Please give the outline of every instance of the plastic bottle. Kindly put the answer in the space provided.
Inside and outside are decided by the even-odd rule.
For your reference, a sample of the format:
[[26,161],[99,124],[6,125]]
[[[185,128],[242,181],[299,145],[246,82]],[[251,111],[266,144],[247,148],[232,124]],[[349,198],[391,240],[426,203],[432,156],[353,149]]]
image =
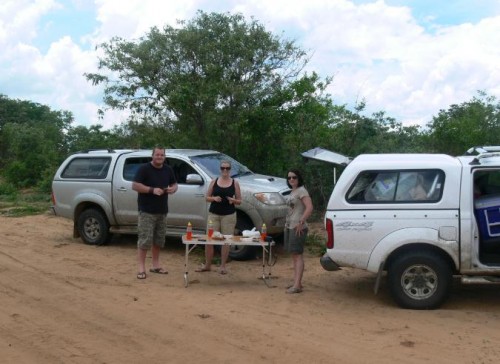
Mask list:
[[188,223],[186,231],[186,239],[188,240],[192,240],[192,226],[191,222],[188,222]]
[[266,241],[267,233],[267,229],[265,224],[266,223],[262,224],[261,233],[261,241]]
[[213,229],[213,225],[212,221],[209,221],[208,224],[208,231],[207,233],[209,241],[212,237],[214,231]]

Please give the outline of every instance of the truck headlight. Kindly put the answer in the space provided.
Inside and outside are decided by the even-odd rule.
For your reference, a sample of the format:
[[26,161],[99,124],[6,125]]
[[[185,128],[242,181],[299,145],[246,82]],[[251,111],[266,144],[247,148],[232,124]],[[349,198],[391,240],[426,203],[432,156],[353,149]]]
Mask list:
[[261,193],[256,193],[255,192],[254,197],[261,202],[268,205],[280,205],[285,204],[285,201],[281,194],[276,192],[259,192]]

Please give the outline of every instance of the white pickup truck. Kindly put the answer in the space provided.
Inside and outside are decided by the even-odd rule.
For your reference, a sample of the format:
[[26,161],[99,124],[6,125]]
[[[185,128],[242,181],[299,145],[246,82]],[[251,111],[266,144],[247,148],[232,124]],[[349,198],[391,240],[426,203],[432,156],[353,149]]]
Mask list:
[[386,271],[390,293],[397,304],[404,308],[419,309],[430,309],[439,307],[448,296],[453,276],[459,276],[463,284],[500,284],[500,147],[476,147],[468,150],[466,155],[457,157],[441,154],[365,154],[352,159],[318,148],[303,153],[303,157],[345,165],[344,169],[334,188],[328,203],[325,219],[327,234],[327,251],[320,261],[324,269],[332,271],[345,267],[354,267],[378,274],[375,286],[376,293],[382,276]]
[[[98,245],[106,242],[112,233],[123,234],[137,234],[137,193],[132,190],[132,181],[139,166],[151,160],[151,150],[87,150],[70,155],[61,165],[55,174],[52,185],[52,201],[55,214],[74,220],[73,236],[82,238],[85,243]],[[187,149],[166,149],[166,162],[174,171],[179,187],[177,192],[169,197],[169,212],[167,216],[167,235],[179,236],[185,233],[188,222],[191,222],[194,233],[206,233],[208,206],[205,197],[210,182],[220,174],[219,166],[222,160],[230,160],[232,165],[231,176],[238,179],[241,187],[242,202],[237,208],[237,216],[236,233],[266,224],[268,235],[278,235],[283,233],[287,209],[284,196],[290,192],[285,179],[254,173],[237,161],[218,151]],[[255,258],[255,249],[247,246],[231,246],[230,256],[234,259],[241,260]]]

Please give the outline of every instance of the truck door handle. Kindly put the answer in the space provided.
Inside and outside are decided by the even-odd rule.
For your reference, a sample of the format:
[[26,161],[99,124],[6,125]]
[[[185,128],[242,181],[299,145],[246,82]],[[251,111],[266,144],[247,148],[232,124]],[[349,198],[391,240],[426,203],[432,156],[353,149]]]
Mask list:
[[203,194],[195,194],[195,197],[205,197],[205,195]]
[[127,188],[123,187],[119,187],[117,190],[121,192],[123,192],[127,191]]

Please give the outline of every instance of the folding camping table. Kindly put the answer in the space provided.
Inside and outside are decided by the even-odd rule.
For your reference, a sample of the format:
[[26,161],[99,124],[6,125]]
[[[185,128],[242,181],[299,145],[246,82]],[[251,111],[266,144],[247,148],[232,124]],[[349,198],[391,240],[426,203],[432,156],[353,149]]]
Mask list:
[[[185,264],[184,262],[185,271],[184,275],[185,287],[187,287],[189,282],[188,280],[189,268],[189,255],[193,249],[199,245],[220,245],[222,246],[227,245],[254,246],[262,248],[262,277],[261,277],[268,287],[267,279],[271,279],[272,258],[273,260],[272,252],[272,248],[275,244],[274,240],[263,242],[258,239],[250,239],[237,236],[233,236],[229,238],[217,238],[207,239],[207,235],[193,235],[192,239],[188,240],[184,234],[182,237],[182,241],[185,246]],[[266,271],[266,267],[268,267],[267,273]]]

